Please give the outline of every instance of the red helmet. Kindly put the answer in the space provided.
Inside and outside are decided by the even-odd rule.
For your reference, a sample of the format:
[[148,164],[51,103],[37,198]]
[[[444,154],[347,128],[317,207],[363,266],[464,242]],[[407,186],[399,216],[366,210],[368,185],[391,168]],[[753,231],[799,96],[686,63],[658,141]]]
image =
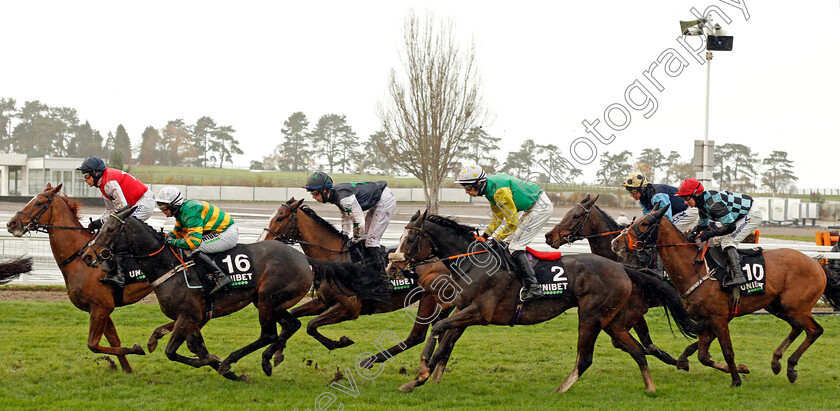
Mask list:
[[705,191],[703,185],[695,178],[688,178],[683,181],[680,185],[678,190],[675,194],[675,196],[685,196],[699,194]]

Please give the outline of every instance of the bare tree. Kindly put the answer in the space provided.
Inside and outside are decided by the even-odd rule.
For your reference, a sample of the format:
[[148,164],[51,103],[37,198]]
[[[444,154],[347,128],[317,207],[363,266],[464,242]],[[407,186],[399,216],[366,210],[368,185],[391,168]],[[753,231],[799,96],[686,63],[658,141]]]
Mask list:
[[456,41],[453,22],[438,21],[430,12],[423,19],[411,11],[404,22],[404,53],[400,56],[406,76],[398,76],[396,70],[392,68],[387,99],[379,104],[378,115],[386,137],[378,141],[378,148],[388,159],[416,176],[422,182],[428,210],[435,214],[438,209],[440,185],[457,157],[469,130],[479,125],[487,115],[481,94],[474,45],[463,51]]

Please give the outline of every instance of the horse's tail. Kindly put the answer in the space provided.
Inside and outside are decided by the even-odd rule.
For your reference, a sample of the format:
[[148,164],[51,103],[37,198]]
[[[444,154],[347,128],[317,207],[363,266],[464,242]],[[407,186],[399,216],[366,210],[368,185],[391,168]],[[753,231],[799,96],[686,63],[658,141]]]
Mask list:
[[30,272],[32,268],[32,257],[21,257],[21,258],[0,264],[0,285],[10,282],[18,278],[20,274]]
[[318,260],[307,256],[307,260],[312,268],[316,282],[326,281],[333,286],[341,293],[347,296],[355,296],[365,299],[371,299],[384,302],[390,298],[390,293],[388,287],[381,279],[375,265],[366,265],[350,262],[333,262]]
[[821,264],[821,266],[826,275],[827,279],[826,288],[824,292],[827,301],[833,306],[835,310],[840,310],[840,274],[831,268]]
[[662,305],[666,312],[666,316],[670,315],[675,321],[680,332],[687,337],[692,338],[696,338],[698,333],[703,329],[702,325],[691,319],[683,304],[679,294],[675,288],[663,281],[629,266],[625,266],[625,270],[633,283],[639,288],[647,301],[658,300]]

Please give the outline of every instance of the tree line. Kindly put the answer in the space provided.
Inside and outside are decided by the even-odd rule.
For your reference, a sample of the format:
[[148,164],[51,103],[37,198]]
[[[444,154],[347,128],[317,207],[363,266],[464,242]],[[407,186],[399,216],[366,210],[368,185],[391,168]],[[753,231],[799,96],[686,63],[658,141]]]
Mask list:
[[81,123],[76,109],[65,107],[51,107],[38,101],[27,101],[20,107],[14,98],[0,98],[0,152],[10,153],[15,152],[35,156],[79,157],[96,156],[104,158],[111,167],[120,168],[132,162],[133,154],[140,165],[195,166],[220,166],[225,162],[232,163],[232,154],[243,154],[238,141],[234,137],[235,131],[232,126],[221,126],[208,116],[201,117],[193,124],[186,124],[182,118],[170,121],[162,128],[148,127],[143,131],[139,147],[132,149],[131,140],[124,126],[120,123],[114,132],[109,131],[105,137],[87,121]]

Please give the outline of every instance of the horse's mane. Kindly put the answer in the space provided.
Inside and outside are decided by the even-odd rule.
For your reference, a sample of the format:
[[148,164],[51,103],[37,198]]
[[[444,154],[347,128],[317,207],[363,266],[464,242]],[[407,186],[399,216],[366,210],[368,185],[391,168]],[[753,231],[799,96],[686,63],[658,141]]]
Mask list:
[[597,209],[604,217],[607,224],[609,230],[613,230],[618,229],[619,225],[609,214],[605,212],[596,205],[593,205],[595,209]]
[[457,231],[461,234],[473,234],[476,232],[476,228],[468,225],[462,224],[452,218],[450,218],[432,214],[433,215],[427,215],[426,219],[434,223]]
[[80,220],[79,212],[82,207],[81,203],[69,197],[63,193],[59,193],[59,197],[63,198],[68,207],[73,214],[76,220]]
[[297,208],[302,211],[316,222],[321,226],[331,233],[341,238],[346,241],[350,238],[341,232],[332,224],[316,214],[316,212],[307,205],[302,205]]

